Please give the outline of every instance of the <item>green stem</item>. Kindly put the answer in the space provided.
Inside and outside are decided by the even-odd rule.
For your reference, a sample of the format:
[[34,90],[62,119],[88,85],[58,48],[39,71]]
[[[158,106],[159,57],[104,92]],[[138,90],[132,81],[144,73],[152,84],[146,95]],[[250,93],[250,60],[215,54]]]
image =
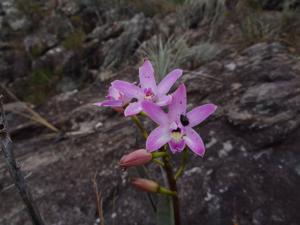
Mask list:
[[163,151],[164,152],[158,151],[157,152],[153,152],[152,154],[152,158],[154,159],[163,157],[168,156],[170,155],[168,153]]
[[[173,192],[178,193],[177,190],[177,186],[176,181],[174,177],[172,167],[168,159],[168,157],[164,157],[163,160],[165,167],[163,167],[166,173],[169,186],[169,187]],[[180,213],[179,200],[178,195],[174,195],[172,196],[173,204],[173,209],[174,213],[175,225],[179,225],[181,224],[180,217]]]
[[131,116],[132,120],[137,126],[143,135],[146,140],[148,136],[148,134],[144,127],[143,126],[143,125],[137,116],[132,116],[132,118]]
[[152,161],[157,164],[163,167],[165,166],[163,162],[157,159],[153,159]]
[[175,196],[177,195],[177,193],[169,189],[163,187],[159,187],[158,192],[159,193],[166,195]]
[[182,154],[181,159],[181,163],[179,168],[175,175],[175,180],[177,180],[183,173],[185,169],[188,157],[188,151],[185,149]]

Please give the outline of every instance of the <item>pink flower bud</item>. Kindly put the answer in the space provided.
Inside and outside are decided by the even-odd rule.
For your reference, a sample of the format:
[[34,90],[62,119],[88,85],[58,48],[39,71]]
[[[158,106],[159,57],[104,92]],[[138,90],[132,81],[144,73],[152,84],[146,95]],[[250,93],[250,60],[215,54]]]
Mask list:
[[129,154],[123,156],[120,161],[119,164],[122,168],[126,168],[125,169],[129,167],[143,165],[151,161],[152,159],[152,154],[148,152],[144,149],[139,149],[141,150],[137,150]]
[[134,186],[139,189],[146,192],[158,192],[160,188],[159,184],[151,180],[140,178],[133,178],[132,182],[131,182],[133,186]]

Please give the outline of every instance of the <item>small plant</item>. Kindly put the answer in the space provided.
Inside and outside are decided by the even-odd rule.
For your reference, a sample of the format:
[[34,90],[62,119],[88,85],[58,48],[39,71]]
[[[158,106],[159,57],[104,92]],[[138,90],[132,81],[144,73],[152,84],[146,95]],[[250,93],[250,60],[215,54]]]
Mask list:
[[283,6],[283,11],[281,17],[279,28],[281,36],[288,42],[292,42],[293,43],[297,46],[300,40],[300,9],[298,8],[293,9],[293,5],[297,2],[293,0],[286,0]]
[[195,28],[201,21],[209,24],[210,28],[209,39],[213,40],[217,33],[221,30],[226,10],[225,4],[225,0],[186,0],[182,6],[178,10],[180,20],[178,22],[185,27]]
[[154,38],[149,41],[142,47],[140,51],[141,55],[150,59],[154,64],[155,70],[156,68],[156,73],[160,79],[165,75],[167,71],[180,65],[185,61],[185,57],[187,52],[189,48],[187,44],[186,40],[184,36],[178,37],[172,36],[165,40],[160,36],[154,36]]
[[278,28],[274,27],[270,24],[264,22],[258,15],[253,14],[249,15],[248,15],[241,21],[240,26],[241,32],[243,37],[246,42],[250,43],[254,43],[278,38]]
[[186,57],[187,61],[191,63],[192,67],[195,68],[199,67],[200,65],[210,61],[214,59],[222,50],[220,47],[212,43],[206,42],[202,42],[198,44],[191,47],[187,53]]
[[127,0],[130,5],[137,11],[141,11],[142,12],[147,16],[153,16],[157,14],[161,14],[173,11],[177,10],[176,9],[176,4],[177,4],[182,1],[180,0]]
[[78,29],[73,32],[67,37],[66,38],[62,43],[63,47],[69,50],[76,50],[81,49],[86,37],[86,36],[85,32],[81,29]]
[[47,98],[51,93],[51,89],[58,79],[58,76],[55,76],[52,71],[44,69],[40,69],[42,70],[37,70],[32,72],[30,75],[27,80],[27,91],[26,89],[27,95],[25,96],[25,100],[34,104],[39,104],[45,101]]
[[44,16],[45,15],[45,11],[42,6],[41,2],[36,0],[15,0],[16,8],[22,13],[35,24],[38,24]]
[[36,86],[46,86],[50,84],[52,79],[52,73],[50,71],[46,70],[38,70],[36,71],[32,71],[34,72],[30,75],[29,82],[30,84]]
[[[177,188],[177,183],[183,173],[188,161],[189,150],[198,156],[204,157],[205,147],[201,138],[194,128],[216,111],[217,107],[213,104],[200,105],[187,113],[187,97],[185,84],[181,84],[174,93],[168,94],[171,88],[182,75],[182,70],[176,69],[167,74],[159,84],[156,84],[153,67],[149,60],[145,60],[143,64],[139,69],[139,85],[125,81],[117,80],[111,83],[108,95],[104,101],[94,104],[97,106],[104,106],[113,108],[127,117],[131,117],[133,122],[136,124],[146,141],[145,148],[134,151],[122,157],[119,164],[122,169],[127,169],[133,167],[142,166],[145,177],[133,177],[131,184],[143,192],[158,194],[158,202],[152,202],[153,209],[157,215],[157,224],[170,225],[181,225],[180,210],[180,194]],[[163,176],[167,178],[166,183],[162,184],[149,177],[147,171],[143,166],[150,163],[155,163],[160,167],[163,172]],[[157,126],[149,135],[139,118],[139,114],[145,116],[151,119]],[[181,163],[177,166],[177,170],[174,174],[175,168],[175,162],[173,156],[176,154],[181,154]],[[168,107],[168,112],[166,113],[163,107]]]
[[44,49],[41,45],[38,45],[34,46],[29,50],[32,57],[36,59],[37,58],[41,56],[44,51]]
[[140,54],[144,57],[148,58],[152,61],[157,72],[158,78],[162,79],[164,75],[171,69],[176,67],[181,66],[188,62],[193,65],[191,67],[196,67],[203,63],[207,62],[211,60],[219,53],[221,49],[215,45],[211,43],[205,42],[200,43],[190,47],[187,43],[185,36],[180,36],[178,37],[172,36],[165,40],[160,36],[154,36],[154,38],[149,41],[142,46],[140,50]]
[[277,40],[280,34],[278,25],[275,21],[277,20],[268,21],[267,17],[262,9],[263,5],[261,2],[254,0],[239,0],[237,4],[233,7],[232,12],[234,18],[241,31],[241,35],[243,40],[246,44],[251,44],[264,41],[273,40]]

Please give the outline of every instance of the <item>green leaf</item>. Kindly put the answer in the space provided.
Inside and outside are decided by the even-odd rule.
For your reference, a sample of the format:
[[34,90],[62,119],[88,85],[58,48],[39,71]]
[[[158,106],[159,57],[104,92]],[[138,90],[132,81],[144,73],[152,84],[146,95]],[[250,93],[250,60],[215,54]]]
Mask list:
[[163,195],[159,195],[159,198],[157,208],[157,225],[173,225],[175,224],[173,206],[172,197]]

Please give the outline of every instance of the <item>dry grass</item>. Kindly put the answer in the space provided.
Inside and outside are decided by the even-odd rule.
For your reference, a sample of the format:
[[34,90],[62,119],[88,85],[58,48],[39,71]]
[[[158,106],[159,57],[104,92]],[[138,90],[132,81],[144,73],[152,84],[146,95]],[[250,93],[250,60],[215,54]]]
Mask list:
[[187,44],[184,36],[178,37],[172,36],[166,39],[161,36],[155,36],[143,45],[142,46],[140,52],[142,56],[147,58],[153,63],[158,76],[162,79],[165,74],[170,70],[180,65],[184,62],[186,56],[186,52],[187,52],[189,48]]
[[[46,119],[43,117],[38,113],[31,108],[28,104],[24,103],[24,107],[28,114],[26,113],[21,112],[17,111],[12,111],[12,113],[14,113],[28,119],[40,124],[57,133],[57,132],[61,132],[59,130]],[[2,85],[0,87],[13,99],[18,102],[22,102],[13,94],[14,93]]]
[[197,67],[206,62],[211,60],[220,52],[220,48],[213,44],[206,42],[202,42],[189,47],[185,36],[172,36],[165,39],[160,36],[154,36],[154,38],[143,44],[140,50],[140,54],[144,57],[149,58],[153,63],[159,77],[161,79],[171,70],[177,67],[183,66],[188,63],[193,67]]

